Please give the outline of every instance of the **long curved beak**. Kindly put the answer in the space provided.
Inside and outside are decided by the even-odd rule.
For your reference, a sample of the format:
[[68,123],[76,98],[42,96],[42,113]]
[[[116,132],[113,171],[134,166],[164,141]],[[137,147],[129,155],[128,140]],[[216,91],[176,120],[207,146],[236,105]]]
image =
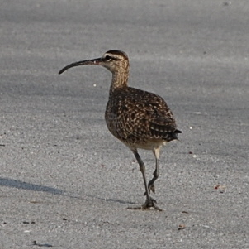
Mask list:
[[98,58],[96,59],[88,60],[84,60],[73,63],[66,66],[58,72],[60,73],[58,74],[62,74],[65,71],[73,67],[81,65],[101,65],[103,61],[102,58]]

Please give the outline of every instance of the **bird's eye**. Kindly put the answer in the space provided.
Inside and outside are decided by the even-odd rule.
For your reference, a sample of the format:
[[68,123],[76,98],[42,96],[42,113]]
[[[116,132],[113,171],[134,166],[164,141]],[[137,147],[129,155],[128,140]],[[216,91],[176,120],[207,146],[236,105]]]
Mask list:
[[109,61],[113,58],[111,56],[107,55],[105,56],[105,60]]

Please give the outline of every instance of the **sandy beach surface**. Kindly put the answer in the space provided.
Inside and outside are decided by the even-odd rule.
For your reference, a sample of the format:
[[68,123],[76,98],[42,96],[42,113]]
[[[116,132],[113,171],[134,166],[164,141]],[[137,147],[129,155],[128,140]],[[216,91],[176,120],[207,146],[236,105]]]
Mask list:
[[[45,0],[2,0],[0,11],[0,226],[0,249],[50,248],[81,249],[156,249],[160,248],[175,249],[249,249],[249,172],[248,168],[249,130],[249,0],[210,0],[206,1],[194,0],[122,1],[106,0],[100,1],[63,0],[59,1]],[[129,206],[138,205],[144,202],[142,175],[132,153],[109,133],[105,125],[104,115],[111,79],[111,73],[101,67],[87,66],[75,68],[58,76],[58,71],[66,65],[79,60],[97,58],[110,49],[124,50],[129,56],[131,65],[129,85],[159,94],[165,99],[172,110],[182,133],[178,142],[173,142],[164,147],[160,159],[160,176],[156,183],[156,192],[154,197],[162,211],[128,210]],[[141,151],[141,156],[145,162],[147,179],[151,179],[154,169],[154,157],[151,151]]]

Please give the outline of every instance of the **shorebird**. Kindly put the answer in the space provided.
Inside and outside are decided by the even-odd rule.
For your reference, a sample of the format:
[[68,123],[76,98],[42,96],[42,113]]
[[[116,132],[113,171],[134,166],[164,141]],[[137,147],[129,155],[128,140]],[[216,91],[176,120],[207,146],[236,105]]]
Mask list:
[[[161,146],[171,141],[178,139],[178,133],[182,133],[177,128],[176,123],[172,113],[167,104],[160,96],[143,90],[133,88],[128,86],[129,70],[130,65],[128,56],[123,51],[117,50],[109,50],[100,58],[88,60],[82,60],[66,66],[58,72],[61,74],[65,71],[73,67],[81,65],[101,65],[112,72],[112,77],[111,86],[109,92],[109,98],[106,109],[105,118],[109,131],[118,139],[126,145],[133,152],[138,163],[143,177],[146,199],[145,203],[139,208],[144,209],[152,208],[160,210],[155,201],[150,195],[150,191],[155,192],[154,182],[159,178],[159,153]],[[155,158],[155,170],[152,178],[147,185],[145,173],[145,166],[138,152],[138,149],[152,150]]]

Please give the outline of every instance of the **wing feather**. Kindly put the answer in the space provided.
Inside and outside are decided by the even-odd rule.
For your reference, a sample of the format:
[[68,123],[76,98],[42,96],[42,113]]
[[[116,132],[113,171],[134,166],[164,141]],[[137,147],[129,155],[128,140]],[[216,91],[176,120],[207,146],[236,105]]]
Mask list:
[[106,115],[107,125],[113,135],[123,141],[131,140],[134,144],[137,140],[144,142],[153,139],[168,141],[175,139],[177,139],[177,135],[180,131],[177,130],[176,123],[172,113],[167,104],[160,96],[138,89],[128,88],[125,90],[114,92],[115,95],[110,98],[107,105]]

